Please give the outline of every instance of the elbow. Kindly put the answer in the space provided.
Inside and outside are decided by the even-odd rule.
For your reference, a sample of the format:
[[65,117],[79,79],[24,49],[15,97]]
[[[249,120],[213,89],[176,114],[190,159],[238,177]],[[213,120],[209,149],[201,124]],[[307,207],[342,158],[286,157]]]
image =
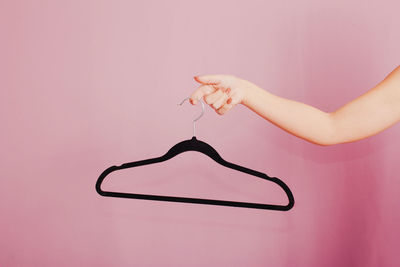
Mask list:
[[330,146],[338,143],[333,140],[333,139],[327,136],[323,136],[323,137],[312,139],[304,139],[307,141],[315,145],[322,146]]
[[320,135],[318,139],[313,142],[314,143],[320,146],[331,146],[340,143],[337,137],[338,136],[335,129],[334,124],[334,120],[333,113],[326,113],[326,123],[323,131],[321,131],[321,137]]
[[324,137],[325,138],[320,138],[311,140],[305,139],[309,142],[315,145],[322,146],[330,146],[336,144],[335,142],[332,142],[332,140],[328,138]]
[[334,142],[333,142],[326,140],[323,141],[318,142],[314,143],[320,146],[330,146],[338,143]]

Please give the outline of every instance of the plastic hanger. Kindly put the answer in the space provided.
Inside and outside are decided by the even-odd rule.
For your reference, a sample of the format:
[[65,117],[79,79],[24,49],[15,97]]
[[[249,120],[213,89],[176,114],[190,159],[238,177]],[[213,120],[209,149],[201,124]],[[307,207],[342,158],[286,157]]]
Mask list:
[[[96,183],[95,189],[101,196],[123,198],[140,199],[162,201],[212,205],[249,208],[286,211],[290,210],[294,205],[294,198],[292,193],[288,186],[282,181],[275,177],[270,177],[264,173],[259,172],[248,168],[231,163],[224,160],[213,147],[206,143],[197,139],[195,135],[195,123],[204,113],[204,105],[202,101],[198,101],[202,104],[202,112],[200,116],[193,121],[193,136],[190,140],[185,140],[175,145],[165,154],[159,157],[142,160],[123,164],[119,166],[112,166],[103,171]],[[240,171],[263,179],[278,184],[285,192],[288,198],[289,202],[287,205],[282,205],[255,203],[242,202],[222,200],[193,198],[171,196],[153,195],[117,192],[103,191],[101,185],[106,176],[112,172],[119,170],[157,163],[168,160],[179,154],[188,151],[197,151],[208,156],[218,163],[226,167]],[[182,105],[189,97],[183,100],[179,105]]]

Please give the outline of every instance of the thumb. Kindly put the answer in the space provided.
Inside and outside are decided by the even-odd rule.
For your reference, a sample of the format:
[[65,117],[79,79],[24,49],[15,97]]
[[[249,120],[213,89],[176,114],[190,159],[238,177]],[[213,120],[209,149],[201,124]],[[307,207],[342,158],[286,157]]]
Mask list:
[[216,85],[220,83],[222,79],[220,78],[223,78],[219,75],[204,75],[200,76],[194,76],[194,79],[198,82],[202,84],[209,85]]

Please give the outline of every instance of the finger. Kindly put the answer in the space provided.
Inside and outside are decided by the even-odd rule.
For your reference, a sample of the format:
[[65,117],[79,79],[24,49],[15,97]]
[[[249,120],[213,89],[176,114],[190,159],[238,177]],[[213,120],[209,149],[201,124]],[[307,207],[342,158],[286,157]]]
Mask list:
[[205,96],[210,94],[217,90],[212,86],[210,85],[202,85],[198,87],[199,88],[195,90],[190,97],[190,102],[194,105],[196,104],[198,100],[199,100]]
[[234,93],[233,95],[228,98],[224,105],[217,110],[217,113],[221,115],[223,115],[225,114],[236,105],[240,102],[240,97],[236,94]]
[[220,84],[218,85],[212,85],[216,90],[220,90],[225,93],[229,94],[231,90],[231,89],[224,86]]
[[224,93],[220,90],[216,90],[215,92],[204,97],[205,102],[210,105],[214,104],[214,102],[220,98]]
[[224,93],[223,93],[221,97],[215,101],[214,102],[212,105],[212,107],[216,110],[217,110],[224,105],[229,97],[228,94]]
[[232,107],[233,106],[229,104],[225,104],[216,111],[218,114],[223,115],[227,113]]
[[201,76],[195,76],[194,79],[198,82],[204,84],[209,84],[216,85],[220,83],[221,83],[222,79],[222,75],[203,75]]
[[241,98],[240,95],[236,92],[235,92],[229,97],[231,98],[228,98],[226,103],[229,105],[235,106],[236,105],[240,103],[241,102]]

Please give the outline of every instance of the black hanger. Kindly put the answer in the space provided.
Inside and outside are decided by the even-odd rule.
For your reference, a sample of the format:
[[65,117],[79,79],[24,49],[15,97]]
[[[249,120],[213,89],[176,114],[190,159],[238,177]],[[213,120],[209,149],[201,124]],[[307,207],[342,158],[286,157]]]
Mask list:
[[[291,209],[294,205],[294,197],[288,186],[282,181],[275,177],[270,177],[266,174],[225,161],[211,145],[199,140],[195,136],[195,122],[203,115],[204,109],[204,104],[200,101],[198,101],[202,104],[203,112],[198,118],[194,120],[193,129],[193,136],[190,140],[185,140],[173,146],[167,153],[160,157],[152,158],[123,164],[119,166],[112,166],[106,169],[99,177],[96,183],[96,190],[100,195],[110,197],[140,199],[175,202],[201,204],[215,205],[237,207],[274,210],[287,211]],[[208,156],[223,166],[243,172],[272,182],[278,184],[285,192],[288,198],[289,202],[286,206],[281,205],[254,203],[221,200],[207,199],[167,196],[140,194],[128,193],[104,191],[101,189],[101,185],[106,176],[112,172],[119,170],[161,162],[168,160],[179,154],[188,151],[197,151]],[[180,105],[186,100],[190,98],[186,98]]]

